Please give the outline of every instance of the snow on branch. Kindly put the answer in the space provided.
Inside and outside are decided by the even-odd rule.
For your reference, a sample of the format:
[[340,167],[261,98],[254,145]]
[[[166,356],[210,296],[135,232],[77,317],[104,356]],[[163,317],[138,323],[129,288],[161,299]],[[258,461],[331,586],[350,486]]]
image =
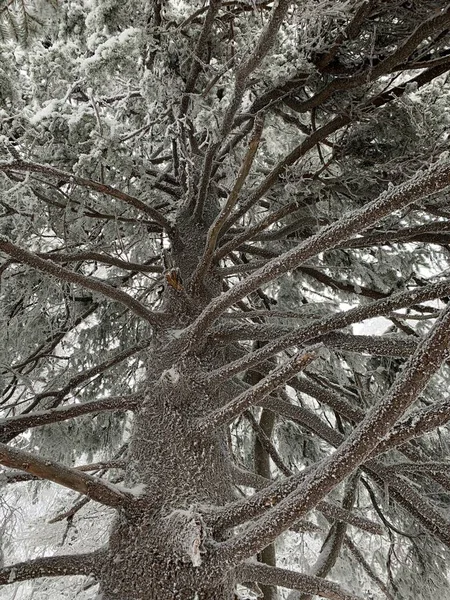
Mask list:
[[0,236],[0,249],[4,252],[20,262],[40,271],[47,273],[60,280],[75,284],[100,294],[124,305],[137,315],[144,319],[153,326],[159,325],[161,320],[159,316],[148,310],[143,304],[127,293],[100,280],[85,276],[67,269],[48,260],[41,258],[35,254],[14,244],[5,236]]
[[31,580],[44,577],[71,576],[76,575],[95,576],[99,574],[106,556],[105,551],[98,551],[90,553],[77,555],[67,555],[44,557],[0,568],[0,585],[7,585],[22,581]]
[[125,360],[142,350],[148,347],[151,343],[151,338],[146,338],[137,344],[118,353],[116,353],[110,358],[90,368],[85,370],[71,378],[62,388],[55,390],[46,390],[37,394],[35,398],[38,402],[45,398],[51,397],[54,398],[52,405],[53,406],[64,398],[73,388],[90,379]]
[[0,443],[0,464],[10,468],[21,470],[42,479],[46,479],[85,495],[101,504],[115,508],[123,507],[133,502],[134,497],[110,484],[76,469],[70,468],[48,459],[44,459],[27,452]]
[[318,358],[318,354],[315,352],[316,348],[312,348],[309,352],[297,355],[279,367],[273,370],[265,377],[255,385],[248,389],[224,406],[214,411],[205,417],[200,419],[198,425],[200,432],[218,428],[230,422],[246,409],[255,404],[261,401],[276,389],[291,379],[313,361]]
[[243,357],[232,362],[210,373],[211,379],[215,381],[223,381],[247,369],[255,366],[270,358],[277,352],[305,342],[358,322],[371,318],[388,314],[393,310],[404,308],[448,295],[450,291],[450,280],[446,279],[438,283],[430,284],[411,291],[399,292],[388,297],[330,316],[303,327],[270,342],[260,349],[248,353]]
[[315,595],[332,600],[363,600],[362,596],[360,596],[346,590],[339,585],[321,578],[300,573],[281,568],[265,565],[261,563],[252,562],[241,565],[237,571],[237,577],[240,582],[253,581],[266,585],[273,585],[301,591],[301,592]]
[[321,461],[308,477],[299,485],[297,489],[252,525],[242,534],[222,544],[217,551],[220,556],[237,564],[252,556],[270,543],[279,535],[318,504],[322,498],[369,457],[380,441],[404,412],[414,401],[440,366],[443,360],[448,357],[450,338],[450,308],[446,308],[423,343],[418,348],[386,395],[368,414],[365,418],[332,455]]
[[49,176],[68,183],[73,183],[82,187],[87,188],[120,200],[146,214],[152,218],[157,223],[169,234],[174,235],[173,225],[157,210],[149,206],[141,200],[123,192],[109,185],[85,178],[45,165],[18,160],[5,163],[0,163],[0,172],[13,172],[17,171],[37,173]]
[[223,226],[226,220],[230,214],[238,199],[239,194],[247,178],[257,151],[262,134],[264,121],[262,117],[257,116],[255,120],[253,132],[247,152],[244,158],[234,185],[223,207],[218,215],[209,229],[204,252],[202,257],[193,276],[192,284],[192,289],[196,290],[201,284],[205,275],[210,268],[217,242]]
[[[208,525],[214,529],[220,531],[231,528],[249,521],[262,514],[298,488],[301,483],[305,481],[306,477],[312,473],[313,466],[297,474],[276,483],[252,473],[244,474],[245,478],[242,484],[252,487],[258,486],[260,490],[249,498],[239,499],[223,508],[205,515]],[[320,501],[315,508],[330,520],[344,522],[375,535],[381,535],[385,532],[381,525],[333,503],[326,501]],[[239,473],[238,480],[243,476]]]
[[122,396],[105,398],[100,400],[96,400],[43,411],[34,412],[30,414],[24,414],[4,419],[0,419],[0,440],[4,441],[9,441],[16,435],[28,429],[40,426],[63,421],[87,414],[95,412],[122,410],[132,410],[136,408],[141,397],[140,393],[129,396]]
[[253,52],[236,68],[235,78],[234,93],[226,109],[220,129],[219,140],[210,146],[205,156],[194,213],[197,220],[201,218],[210,182],[214,159],[221,145],[232,129],[235,115],[240,106],[247,87],[247,82],[250,76],[259,66],[264,58],[274,45],[277,34],[285,18],[292,0],[277,0],[274,4],[268,20],[255,44]]
[[392,187],[382,193],[379,197],[324,228],[317,233],[301,243],[295,248],[280,255],[272,260],[216,299],[212,301],[187,331],[192,344],[197,342],[216,319],[228,308],[261,286],[277,278],[318,254],[335,247],[339,244],[378,222],[393,212],[405,207],[449,186],[450,182],[450,163],[437,163],[424,172],[420,172],[410,180],[396,187]]

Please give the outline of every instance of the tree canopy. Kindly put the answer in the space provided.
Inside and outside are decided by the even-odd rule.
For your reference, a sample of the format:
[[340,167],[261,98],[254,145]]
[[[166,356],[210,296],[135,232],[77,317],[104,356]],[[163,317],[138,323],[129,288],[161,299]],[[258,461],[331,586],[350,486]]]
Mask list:
[[192,0],[5,0],[0,3],[0,466],[1,599],[203,600],[262,597],[266,600],[361,599],[431,600],[446,595],[450,555],[449,472],[450,211],[449,207],[450,7],[439,0]]

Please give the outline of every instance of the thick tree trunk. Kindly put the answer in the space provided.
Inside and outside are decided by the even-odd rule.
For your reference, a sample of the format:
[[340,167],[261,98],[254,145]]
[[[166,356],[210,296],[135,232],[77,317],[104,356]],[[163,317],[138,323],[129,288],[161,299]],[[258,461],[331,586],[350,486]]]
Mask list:
[[[175,356],[163,356],[156,351],[148,369],[156,378],[149,386],[148,396],[137,415],[130,447],[127,485],[140,493],[139,508],[133,513],[123,512],[114,525],[110,540],[111,559],[104,573],[102,586],[103,600],[176,600],[210,599],[230,600],[234,586],[231,580],[222,583],[225,573],[206,573],[202,567],[202,555],[207,548],[208,534],[196,506],[223,505],[233,498],[225,435],[221,432],[199,438],[193,426],[194,419],[218,405],[218,397],[212,398],[199,383],[201,361],[191,361],[181,370]],[[205,361],[211,365],[211,356]]]
[[126,485],[139,493],[139,508],[133,511],[123,511],[115,521],[109,541],[110,559],[102,574],[101,587],[101,600],[232,600],[234,596],[234,581],[225,569],[210,568],[202,562],[211,540],[197,507],[225,505],[233,498],[228,451],[225,430],[199,435],[195,428],[195,419],[204,416],[230,399],[226,386],[212,393],[202,382],[209,371],[223,364],[225,356],[223,349],[205,350],[187,357],[176,337],[176,329],[190,320],[210,299],[214,281],[209,282],[203,298],[188,298],[185,289],[198,262],[199,252],[204,246],[204,232],[186,230],[186,244],[180,244],[181,251],[170,258],[183,283],[176,289],[169,280],[165,295],[165,309],[174,315],[172,326],[157,336],[148,361],[148,395],[136,415],[129,453]]

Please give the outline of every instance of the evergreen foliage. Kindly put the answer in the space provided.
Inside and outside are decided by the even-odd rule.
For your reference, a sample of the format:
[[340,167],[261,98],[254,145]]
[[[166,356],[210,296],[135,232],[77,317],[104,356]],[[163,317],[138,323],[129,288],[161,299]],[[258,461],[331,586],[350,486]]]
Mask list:
[[[266,600],[346,599],[431,600],[448,596],[450,548],[449,403],[449,252],[450,234],[448,133],[450,116],[450,10],[446,2],[413,0],[208,0],[64,0],[0,1],[0,465],[1,599],[201,600],[262,597]],[[133,530],[140,554],[125,558],[117,548]],[[164,543],[166,556],[139,520],[144,514]],[[127,579],[113,587],[113,562],[126,564]],[[152,563],[166,563],[167,590]]]

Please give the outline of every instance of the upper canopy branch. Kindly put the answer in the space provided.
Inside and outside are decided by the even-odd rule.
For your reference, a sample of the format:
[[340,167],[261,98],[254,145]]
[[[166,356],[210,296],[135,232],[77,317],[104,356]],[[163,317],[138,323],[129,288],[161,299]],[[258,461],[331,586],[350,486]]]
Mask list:
[[279,30],[285,18],[292,0],[275,0],[268,20],[256,42],[254,49],[247,58],[241,62],[236,69],[234,90],[233,95],[226,109],[220,129],[218,141],[210,145],[205,156],[194,213],[197,219],[201,218],[210,182],[214,159],[221,145],[232,129],[235,115],[240,106],[247,87],[247,81],[252,73],[257,69],[274,44]]

